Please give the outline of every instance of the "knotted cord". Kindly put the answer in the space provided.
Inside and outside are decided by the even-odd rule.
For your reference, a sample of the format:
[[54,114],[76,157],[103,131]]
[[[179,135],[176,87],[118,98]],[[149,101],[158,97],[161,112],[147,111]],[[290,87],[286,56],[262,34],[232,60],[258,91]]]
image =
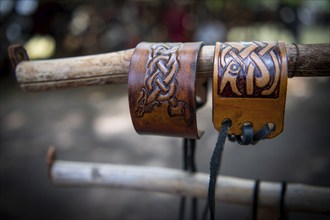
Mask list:
[[249,123],[245,123],[242,128],[242,136],[238,135],[236,135],[228,134],[228,139],[232,142],[236,142],[240,144],[241,145],[250,145],[250,144],[254,145],[258,143],[261,140],[265,139],[269,134],[275,130],[275,126],[272,126],[272,123],[268,123],[263,126],[259,131],[254,134],[253,129],[253,125]]

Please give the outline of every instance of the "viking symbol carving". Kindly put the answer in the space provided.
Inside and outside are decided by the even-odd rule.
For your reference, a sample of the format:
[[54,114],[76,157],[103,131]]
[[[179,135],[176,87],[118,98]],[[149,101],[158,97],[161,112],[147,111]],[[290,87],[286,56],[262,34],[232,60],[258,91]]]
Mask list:
[[280,65],[281,67],[281,59],[279,55],[279,49],[275,43],[256,42],[238,43],[233,42],[231,43],[225,43],[221,44],[219,64],[219,75],[218,92],[222,97],[262,97],[277,98],[279,91],[279,83],[281,72]]
[[174,44],[156,44],[152,45],[147,64],[146,65],[147,72],[144,79],[144,84],[140,91],[140,95],[138,99],[138,106],[136,112],[138,117],[143,117],[144,114],[152,112],[156,106],[165,105],[167,103],[168,107],[167,111],[170,116],[184,116],[185,110],[187,108],[187,104],[183,100],[178,100],[177,95],[177,89],[178,83],[176,78],[179,68],[178,54],[178,50],[182,47],[182,43],[178,43]]

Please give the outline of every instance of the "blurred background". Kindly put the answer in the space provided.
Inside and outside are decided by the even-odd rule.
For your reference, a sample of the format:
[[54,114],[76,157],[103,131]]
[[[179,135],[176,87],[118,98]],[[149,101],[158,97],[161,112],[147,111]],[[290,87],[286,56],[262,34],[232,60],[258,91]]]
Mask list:
[[[52,144],[56,147],[59,159],[65,160],[165,167],[181,169],[182,139],[176,138],[149,136],[139,136],[135,132],[130,119],[127,96],[127,85],[109,85],[35,93],[24,93],[19,87],[10,69],[6,48],[11,44],[18,43],[24,45],[31,59],[47,59],[104,53],[132,48],[142,41],[162,42],[167,41],[176,42],[203,41],[207,44],[213,44],[217,41],[283,40],[288,43],[330,43],[330,4],[328,0],[297,1],[293,0],[201,1],[133,1],[70,0],[66,1],[0,0],[0,84],[1,92],[0,109],[1,117],[0,144],[0,219],[178,219],[179,196],[117,189],[60,187],[54,186],[47,178],[45,158],[48,147]],[[227,142],[220,174],[238,177],[274,181],[288,181],[330,187],[330,98],[330,78],[310,78],[294,78],[289,80],[284,132],[275,139],[263,141],[256,146],[244,147]],[[198,114],[199,126],[207,132],[198,143],[196,160],[199,171],[208,173],[208,164],[217,136],[212,124],[211,113],[212,107],[210,90],[209,101]],[[251,207],[229,204],[217,203],[217,217],[223,219],[250,219]],[[328,215],[291,212],[288,219],[328,219]],[[205,200],[200,201],[200,210],[204,207]]]

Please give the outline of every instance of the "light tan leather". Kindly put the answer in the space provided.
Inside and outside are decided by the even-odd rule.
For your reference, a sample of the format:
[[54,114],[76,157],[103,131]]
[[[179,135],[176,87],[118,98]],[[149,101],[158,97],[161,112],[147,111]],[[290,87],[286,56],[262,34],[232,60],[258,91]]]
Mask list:
[[265,124],[270,123],[275,124],[275,130],[266,138],[271,138],[276,136],[282,132],[283,128],[285,107],[287,84],[287,62],[285,44],[282,42],[231,42],[221,43],[217,42],[215,48],[213,82],[213,119],[214,127],[219,130],[224,119],[229,119],[233,122],[228,134],[241,135],[243,123],[252,123],[254,132],[259,131]]

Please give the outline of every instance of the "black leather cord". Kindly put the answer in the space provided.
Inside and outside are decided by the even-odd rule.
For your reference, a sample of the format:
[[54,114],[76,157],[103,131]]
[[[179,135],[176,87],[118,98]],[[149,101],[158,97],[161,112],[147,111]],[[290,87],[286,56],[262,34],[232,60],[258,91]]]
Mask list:
[[265,124],[261,130],[260,130],[254,135],[253,139],[252,144],[256,144],[257,143],[261,140],[265,139],[273,130],[274,132],[275,126],[272,128],[267,124]]
[[182,220],[184,219],[185,209],[186,198],[185,196],[181,196],[180,200],[179,209],[179,213],[178,220]]
[[285,197],[287,186],[286,182],[283,181],[281,184],[280,201],[279,207],[280,213],[279,220],[286,220],[287,218],[285,207]]
[[[192,139],[184,138],[183,141],[183,170],[192,172],[193,173],[197,172],[197,169],[195,161],[196,141],[196,139]],[[194,196],[191,200],[191,219],[193,220],[197,220],[198,212],[198,199]],[[185,209],[186,197],[182,196],[180,200],[179,213],[179,220],[183,220],[184,218]],[[202,106],[206,103],[198,100],[196,100],[196,108],[198,109],[202,107]],[[206,81],[205,88],[207,88],[207,83]]]
[[196,143],[196,139],[188,139],[189,145],[188,149],[189,161],[189,165],[188,170],[189,170],[193,173],[197,171],[197,169],[195,161],[195,157]]
[[[190,169],[191,173],[193,173],[197,172],[197,169],[195,161],[196,142],[196,139],[189,139],[189,145],[188,149],[189,155],[189,165],[188,169]],[[191,219],[193,220],[197,220],[198,212],[198,199],[195,197],[194,196],[191,200]]]
[[[185,172],[188,168],[188,140],[189,139],[185,138],[183,140],[183,169]],[[184,219],[185,209],[186,198],[185,196],[181,196],[180,200],[179,209],[179,213],[178,220],[182,220]]]
[[[197,169],[195,162],[196,139],[189,139],[185,138],[184,140],[183,138],[183,170],[188,171],[191,173],[196,173]],[[197,218],[198,212],[198,201],[196,197],[191,198],[191,218],[189,219],[196,220]],[[179,213],[178,220],[183,220],[185,216],[185,211],[186,197],[182,196],[180,200]]]
[[252,142],[254,135],[253,131],[253,127],[250,123],[248,124],[244,124],[242,128],[242,137],[240,136],[236,136],[236,140],[239,144],[244,145],[250,145]]
[[257,220],[258,209],[258,205],[259,189],[260,181],[257,179],[256,178],[253,192],[253,198],[252,215],[252,220]]
[[218,174],[220,168],[222,155],[223,150],[227,135],[227,132],[231,124],[231,120],[223,120],[222,124],[216,144],[211,158],[210,165],[210,175],[208,191],[208,198],[203,214],[202,219],[206,220],[208,212],[208,209],[210,212],[210,220],[214,220],[215,216],[215,193],[216,185]]
[[269,124],[265,124],[262,128],[263,129],[259,130],[255,135],[254,133],[252,124],[244,124],[242,128],[242,136],[236,135],[228,135],[228,139],[232,142],[236,142],[242,145],[250,145],[250,144],[254,145],[258,143],[261,140],[265,139],[270,133],[274,131],[275,127],[276,126],[272,127],[271,128]]

